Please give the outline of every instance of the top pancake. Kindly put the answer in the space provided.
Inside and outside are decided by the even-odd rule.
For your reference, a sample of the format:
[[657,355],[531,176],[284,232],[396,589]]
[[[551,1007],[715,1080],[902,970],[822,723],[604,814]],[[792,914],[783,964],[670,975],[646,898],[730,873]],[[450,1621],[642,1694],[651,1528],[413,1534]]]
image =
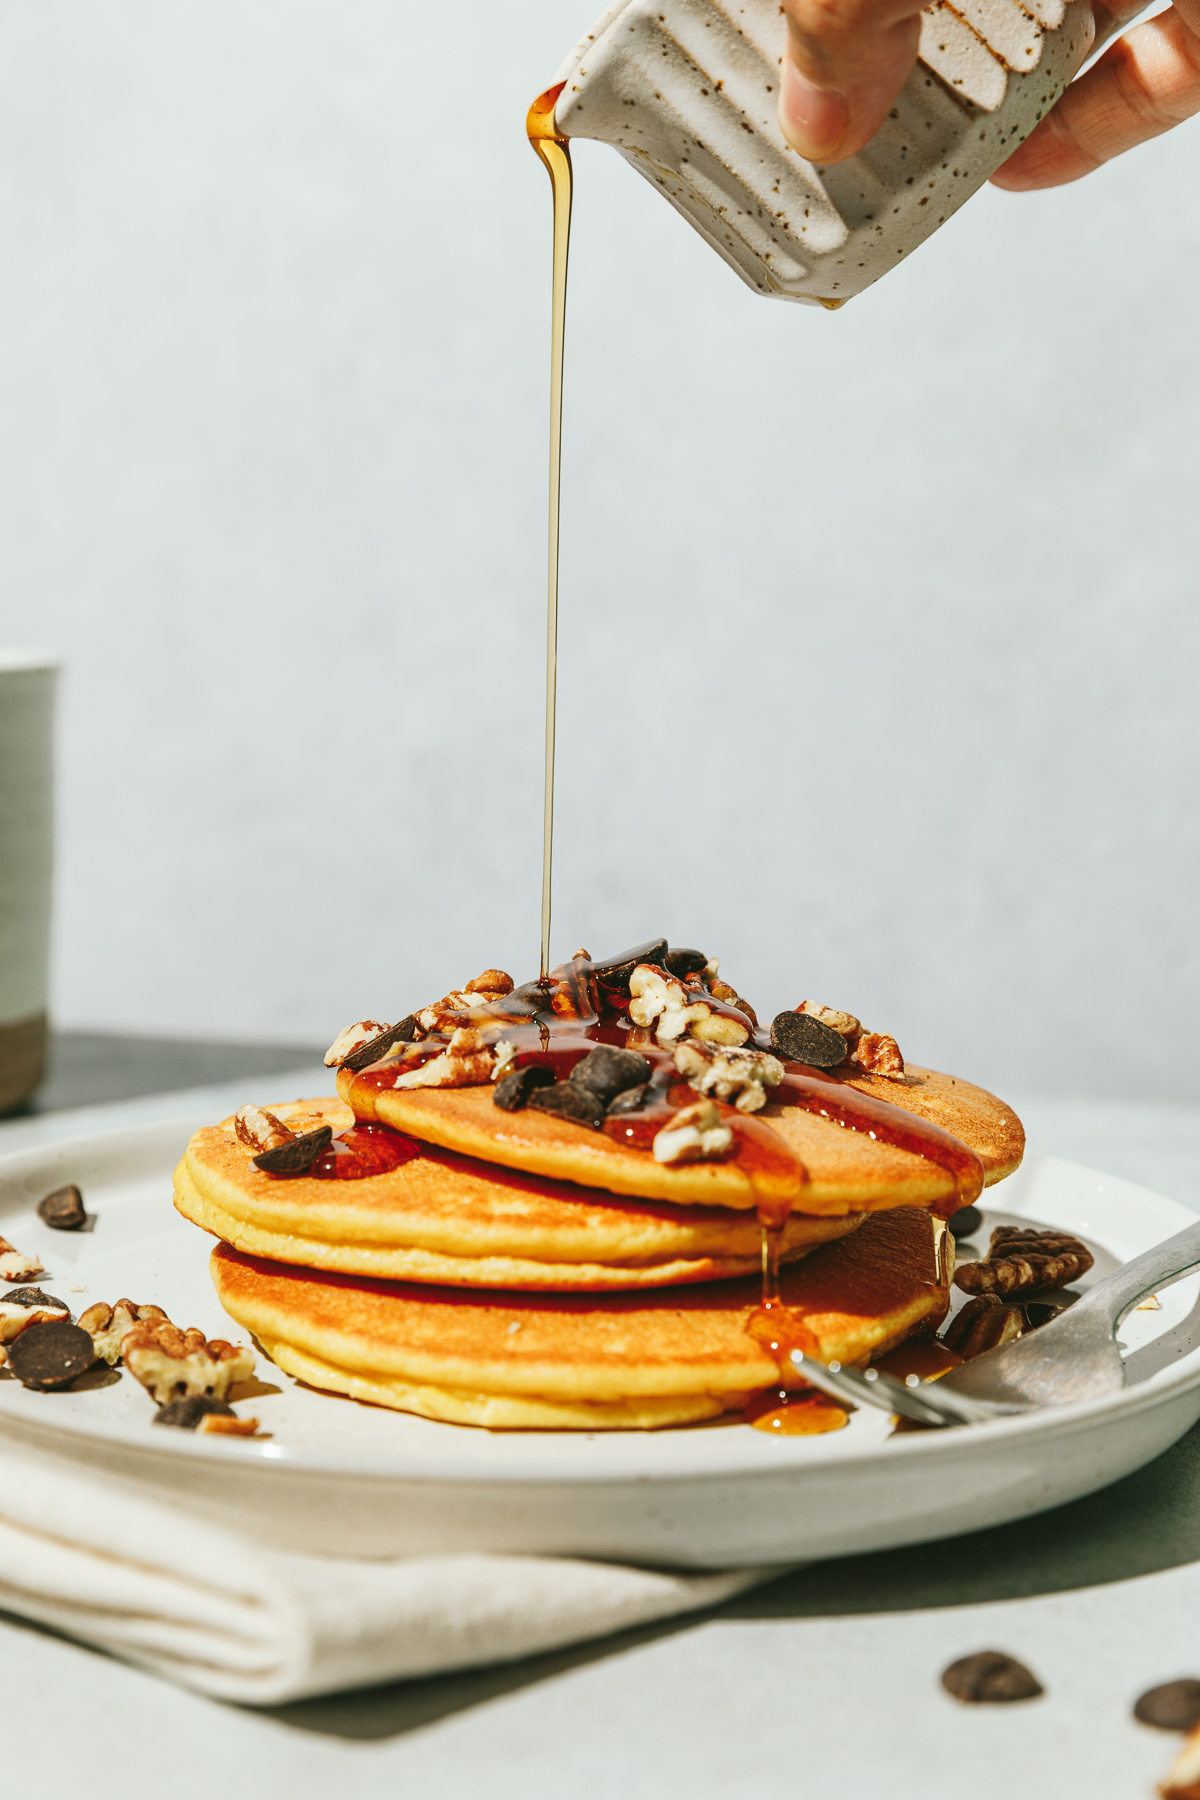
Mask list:
[[[491,1087],[375,1089],[343,1069],[338,1076],[339,1091],[360,1118],[374,1118],[435,1145],[492,1163],[617,1194],[690,1205],[754,1209],[764,1189],[769,1200],[790,1198],[794,1212],[818,1216],[873,1211],[902,1206],[943,1207],[956,1197],[954,1175],[913,1152],[888,1145],[799,1108],[771,1102],[749,1122],[769,1125],[800,1159],[808,1176],[800,1186],[778,1177],[758,1176],[758,1192],[736,1161],[668,1165],[605,1134],[529,1108],[510,1114],[493,1105]],[[1014,1111],[990,1092],[956,1078],[910,1065],[903,1081],[862,1075],[845,1084],[939,1125],[981,1157],[987,1186],[1002,1179],[1020,1165],[1025,1133]]]

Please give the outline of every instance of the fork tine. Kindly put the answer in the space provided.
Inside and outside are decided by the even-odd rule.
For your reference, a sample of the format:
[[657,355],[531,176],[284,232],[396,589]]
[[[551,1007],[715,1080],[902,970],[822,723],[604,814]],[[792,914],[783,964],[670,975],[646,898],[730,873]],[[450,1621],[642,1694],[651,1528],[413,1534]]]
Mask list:
[[837,1363],[822,1365],[797,1351],[792,1353],[793,1363],[806,1379],[827,1392],[857,1404],[865,1403],[929,1426],[947,1427],[986,1422],[1025,1408],[993,1405],[948,1392],[940,1393],[935,1383],[924,1383],[911,1387],[876,1369],[861,1370],[844,1367]]

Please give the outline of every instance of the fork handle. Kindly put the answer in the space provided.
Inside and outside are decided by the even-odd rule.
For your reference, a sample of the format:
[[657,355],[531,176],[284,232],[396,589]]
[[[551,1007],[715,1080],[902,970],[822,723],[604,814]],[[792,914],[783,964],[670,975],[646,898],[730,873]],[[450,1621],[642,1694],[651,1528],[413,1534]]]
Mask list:
[[1170,1285],[1200,1268],[1200,1221],[1166,1240],[1129,1262],[1087,1291],[1072,1310],[1078,1312],[1080,1308],[1098,1311],[1115,1327],[1145,1294]]

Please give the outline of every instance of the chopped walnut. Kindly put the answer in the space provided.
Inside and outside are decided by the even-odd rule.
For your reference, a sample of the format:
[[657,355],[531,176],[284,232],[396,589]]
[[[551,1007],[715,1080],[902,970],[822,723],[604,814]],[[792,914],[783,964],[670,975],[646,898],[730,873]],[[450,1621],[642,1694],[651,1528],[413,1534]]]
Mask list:
[[896,1041],[891,1035],[876,1033],[862,1033],[851,1053],[851,1059],[870,1074],[891,1078],[902,1078],[905,1073],[905,1065]]
[[355,1050],[390,1028],[386,1023],[373,1020],[362,1020],[344,1029],[333,1042],[325,1054],[324,1061],[326,1067],[338,1067]]
[[636,1027],[654,1028],[659,1045],[671,1045],[686,1034],[703,1041],[738,1047],[745,1043],[750,1034],[750,1026],[715,1012],[704,1000],[690,1000],[682,983],[653,965],[636,966],[630,977],[630,1019]]
[[453,1031],[443,1052],[429,1061],[397,1078],[394,1085],[396,1089],[427,1088],[449,1088],[486,1083],[491,1080],[499,1059],[479,1028],[466,1025]]
[[[69,1318],[69,1309],[61,1304],[53,1307],[41,1306],[26,1306],[16,1303],[0,1303],[0,1345],[10,1343],[32,1325],[51,1322],[60,1322]],[[4,1353],[0,1353],[0,1361],[4,1360]]]
[[969,1293],[995,1293],[1008,1296],[1023,1295],[1039,1289],[1063,1287],[1088,1271],[1095,1260],[1081,1240],[1063,1232],[998,1226],[993,1232],[987,1258],[961,1265],[955,1272],[955,1285]]
[[167,1321],[167,1316],[163,1309],[153,1305],[139,1305],[127,1299],[120,1299],[111,1307],[104,1303],[95,1303],[80,1316],[78,1323],[91,1336],[98,1355],[112,1367],[121,1360],[123,1338],[140,1322]]
[[794,1010],[813,1016],[847,1039],[849,1047],[856,1043],[863,1029],[859,1020],[849,1013],[805,1000]]
[[224,1400],[232,1384],[250,1378],[254,1369],[254,1353],[246,1346],[235,1346],[222,1339],[207,1341],[198,1328],[179,1329],[164,1318],[139,1321],[125,1335],[120,1346],[125,1365],[160,1406],[190,1395],[206,1394]]
[[747,1015],[753,1025],[757,1028],[758,1021],[756,1012],[749,1002],[727,983],[714,979],[709,984],[709,990],[715,999],[733,1007]]
[[655,1161],[668,1164],[720,1158],[732,1147],[733,1129],[723,1120],[715,1102],[707,1099],[683,1109],[655,1136],[652,1147]]
[[43,1266],[37,1257],[18,1251],[4,1238],[0,1236],[0,1282],[22,1282],[30,1280],[43,1273]]
[[1185,1739],[1183,1747],[1166,1780],[1157,1790],[1163,1800],[1196,1800],[1200,1793],[1200,1726],[1196,1726]]
[[438,1032],[450,1033],[463,1023],[463,1015],[487,1017],[479,1011],[486,1005],[491,996],[483,993],[475,993],[463,990],[452,992],[415,1013],[418,1028],[422,1034],[429,1035]]
[[674,1051],[675,1066],[697,1092],[734,1104],[739,1112],[750,1113],[759,1110],[766,1103],[766,1088],[778,1085],[784,1074],[783,1064],[769,1053],[741,1048],[716,1047],[687,1038]]
[[255,1153],[260,1153],[290,1141],[298,1134],[273,1113],[254,1105],[248,1104],[240,1108],[234,1116],[234,1130],[238,1141]]
[[201,1418],[196,1428],[198,1433],[254,1437],[258,1432],[261,1424],[257,1418],[244,1418],[214,1413],[210,1413]]
[[498,1081],[504,1075],[516,1053],[517,1047],[515,1043],[508,1041],[503,1041],[494,1046],[495,1061],[491,1076],[491,1081]]
[[501,970],[488,969],[472,981],[467,983],[464,992],[470,994],[505,996],[511,993],[515,985],[511,976]]

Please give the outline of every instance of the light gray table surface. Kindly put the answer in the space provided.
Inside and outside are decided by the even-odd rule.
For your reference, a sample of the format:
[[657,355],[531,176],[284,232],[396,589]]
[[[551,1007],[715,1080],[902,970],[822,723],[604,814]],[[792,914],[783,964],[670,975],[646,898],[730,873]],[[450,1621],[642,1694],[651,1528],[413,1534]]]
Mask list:
[[[951,1540],[807,1567],[716,1611],[521,1663],[253,1712],[199,1698],[13,1618],[0,1615],[0,1661],[7,1726],[0,1761],[15,1794],[49,1781],[68,1792],[154,1783],[175,1800],[325,1800],[330,1793],[478,1800],[481,1794],[533,1800],[753,1796],[755,1800],[948,1800],[1137,1799],[1151,1795],[1179,1740],[1134,1724],[1130,1705],[1145,1687],[1181,1675],[1200,1676],[1200,1426],[1158,1461],[1100,1494],[1028,1521]],[[1200,1108],[1017,1099],[1033,1147],[1126,1175],[1200,1210]],[[961,1708],[940,1691],[937,1675],[949,1660],[980,1648],[1002,1648],[1025,1659],[1046,1686],[1045,1698],[1009,1708]],[[171,1116],[182,1096],[168,1093],[14,1119],[0,1125],[0,1152],[86,1130]],[[286,1066],[298,1092],[301,1062],[269,1050],[246,1063],[202,1062],[201,1073],[237,1079],[198,1092],[222,1111],[245,1096],[246,1080]]]

